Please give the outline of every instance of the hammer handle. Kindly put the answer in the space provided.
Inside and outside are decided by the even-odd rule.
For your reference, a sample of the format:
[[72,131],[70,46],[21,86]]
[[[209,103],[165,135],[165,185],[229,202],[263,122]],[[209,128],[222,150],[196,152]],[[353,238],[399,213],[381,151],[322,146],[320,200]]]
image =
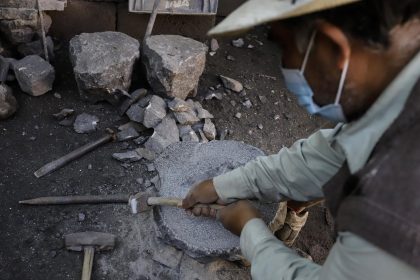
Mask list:
[[[182,199],[178,198],[158,197],[149,197],[147,202],[149,206],[156,206],[154,205],[163,206],[171,206],[175,207],[182,208]],[[224,208],[225,206],[217,204],[198,204],[194,205],[194,208],[205,208],[209,207],[213,209],[218,210]]]
[[94,256],[94,247],[90,247],[90,246],[84,248],[84,260],[83,264],[82,275],[81,280],[90,280],[91,278],[92,269]]

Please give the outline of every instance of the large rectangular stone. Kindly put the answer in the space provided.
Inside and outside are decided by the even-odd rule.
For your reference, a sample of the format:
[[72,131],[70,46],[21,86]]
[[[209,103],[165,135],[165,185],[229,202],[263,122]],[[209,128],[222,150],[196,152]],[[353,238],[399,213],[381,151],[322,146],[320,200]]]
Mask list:
[[74,0],[69,2],[65,10],[60,12],[56,11],[52,11],[48,13],[52,18],[53,24],[50,31],[52,35],[61,39],[68,40],[81,33],[89,33],[107,31],[115,31],[116,23],[116,4],[114,3],[80,1]]
[[[163,34],[167,35],[169,34],[180,35],[196,39],[201,41],[207,39],[206,34],[215,24],[215,15],[202,15],[198,16],[186,15],[166,15],[158,14],[157,17],[152,34],[155,35]],[[128,13],[128,3],[118,3],[118,11],[117,30],[140,40],[143,39],[149,18],[149,14]]]

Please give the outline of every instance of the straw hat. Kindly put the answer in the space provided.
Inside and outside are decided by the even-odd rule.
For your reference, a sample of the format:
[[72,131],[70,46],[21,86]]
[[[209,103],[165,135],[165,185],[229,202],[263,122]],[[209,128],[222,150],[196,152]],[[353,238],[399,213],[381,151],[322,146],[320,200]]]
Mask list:
[[257,25],[273,21],[295,17],[340,6],[350,4],[361,0],[249,0],[242,5],[215,27],[209,31],[208,36],[216,36],[233,34],[245,31]]

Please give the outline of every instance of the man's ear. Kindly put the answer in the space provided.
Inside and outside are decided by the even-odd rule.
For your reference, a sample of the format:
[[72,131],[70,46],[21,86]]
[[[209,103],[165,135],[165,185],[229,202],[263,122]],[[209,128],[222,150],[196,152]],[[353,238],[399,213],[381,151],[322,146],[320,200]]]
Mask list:
[[351,51],[351,46],[347,36],[341,29],[330,23],[322,20],[316,23],[317,32],[324,35],[332,41],[332,43],[336,45],[340,53],[339,52],[338,68],[343,69],[346,61],[350,59]]

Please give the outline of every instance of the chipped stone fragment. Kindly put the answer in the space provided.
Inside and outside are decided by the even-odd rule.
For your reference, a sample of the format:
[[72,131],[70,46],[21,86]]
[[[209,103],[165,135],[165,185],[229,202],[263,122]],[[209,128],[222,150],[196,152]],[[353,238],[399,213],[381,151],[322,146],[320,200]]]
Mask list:
[[141,107],[137,104],[134,104],[130,106],[131,107],[127,110],[126,114],[131,121],[139,123],[143,123],[144,119],[145,109]]
[[174,247],[159,243],[159,244],[154,252],[152,259],[157,262],[167,267],[174,269],[176,269],[180,263],[183,253],[183,252],[174,248]]
[[241,104],[248,109],[252,108],[252,103],[249,99],[247,100],[246,101]]
[[203,108],[199,108],[198,110],[197,108],[197,117],[200,119],[210,119],[215,117],[207,110]]
[[216,130],[215,126],[211,120],[209,119],[205,119],[205,121],[203,131],[207,139],[211,141],[211,140],[215,140],[216,136]]
[[234,79],[221,75],[219,76],[225,88],[226,88],[233,91],[238,93],[242,91],[243,89],[243,85],[238,81]]
[[210,92],[205,96],[205,100],[209,100],[213,99],[222,100],[223,98],[223,97],[222,93],[218,92]]
[[114,153],[112,156],[113,158],[117,160],[125,163],[129,163],[136,162],[142,159],[142,157],[134,150],[130,151],[129,151],[121,153]]
[[119,113],[121,117],[134,103],[135,103],[139,101],[139,100],[147,95],[147,90],[145,89],[137,89],[139,90],[135,90],[132,94],[131,92],[130,98],[127,98],[121,105],[119,109]]
[[245,44],[244,40],[241,38],[239,38],[235,40],[232,40],[232,44],[233,46],[238,48],[242,48]]
[[217,52],[217,51],[219,48],[219,44],[217,40],[217,39],[212,38],[210,42],[210,50],[213,52]]
[[66,118],[74,113],[74,109],[71,109],[65,108],[63,109],[58,113],[54,114],[53,113],[53,117],[58,120],[62,120]]
[[240,119],[242,116],[243,115],[239,112],[235,114],[235,117],[238,119]]
[[180,124],[185,125],[191,125],[196,123],[200,120],[199,119],[196,114],[193,110],[190,110],[186,112],[174,112],[175,117]]
[[191,108],[188,103],[183,100],[176,97],[168,103],[168,108],[174,112],[185,112],[189,110],[191,110]]
[[156,95],[153,95],[148,106],[145,108],[144,112],[144,116],[143,125],[148,128],[151,128],[157,126],[162,120],[166,115],[166,104],[164,100],[160,97]]
[[134,141],[134,143],[138,145],[142,145],[147,141],[149,137],[147,136],[141,136],[137,138]]
[[206,143],[210,141],[206,138],[206,137],[203,131],[204,130],[199,129],[199,132],[201,140],[200,143]]
[[266,97],[262,95],[259,95],[259,99],[262,104],[266,104],[268,101]]
[[74,130],[78,133],[88,133],[96,130],[97,125],[99,121],[98,117],[85,113],[83,113],[77,116],[73,126],[74,126]]
[[141,157],[146,159],[150,161],[153,161],[156,157],[157,156],[156,153],[148,149],[144,148],[140,148],[136,149],[136,151]]
[[165,117],[162,121],[156,128],[152,136],[148,140],[145,144],[145,148],[159,154],[169,145],[179,141],[179,131],[177,126],[175,120],[169,117]]
[[135,128],[131,127],[129,127],[117,133],[117,137],[118,141],[125,141],[133,139],[138,137],[139,135]]

